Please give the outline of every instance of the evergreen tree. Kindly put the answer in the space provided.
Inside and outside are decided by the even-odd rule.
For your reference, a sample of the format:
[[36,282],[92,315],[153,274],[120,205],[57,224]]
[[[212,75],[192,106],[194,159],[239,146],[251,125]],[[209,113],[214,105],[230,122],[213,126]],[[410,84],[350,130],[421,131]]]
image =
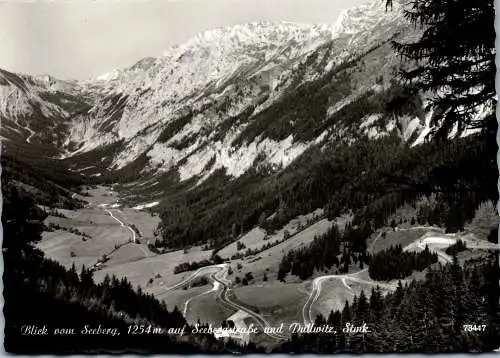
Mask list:
[[[485,127],[485,121],[474,121],[473,116],[477,107],[481,105],[486,105],[493,109],[495,104],[495,34],[494,25],[495,13],[493,0],[415,0],[410,3],[410,8],[404,12],[404,16],[413,24],[423,30],[423,34],[418,41],[409,43],[393,43],[396,50],[409,60],[413,60],[418,64],[415,68],[402,72],[402,78],[413,83],[421,90],[432,92],[434,96],[430,103],[436,110],[431,122],[437,135],[444,139],[456,124],[459,133],[468,127]],[[392,0],[388,0],[387,4],[392,6]]]
[[[395,291],[383,297],[378,288],[372,290],[369,300],[362,294],[353,298],[352,304],[346,303],[343,311],[330,312],[327,323],[340,322],[337,339],[326,342],[325,337],[315,334],[293,337],[294,344],[300,343],[302,352],[326,353],[343,352],[363,353],[372,352],[424,352],[429,353],[436,352],[487,352],[497,348],[499,340],[499,307],[500,289],[498,284],[500,276],[500,268],[498,264],[498,253],[479,262],[472,260],[465,263],[463,267],[455,263],[429,269],[423,281],[415,280],[404,286],[400,283]],[[344,334],[341,329],[348,321],[358,324],[362,316],[371,330],[370,335],[354,334]],[[468,324],[485,327],[485,331],[476,329],[468,330],[464,329],[464,324]],[[315,322],[324,322],[318,317]]]
[[489,233],[488,237],[488,241],[493,243],[497,243],[499,242],[498,237],[498,228],[495,228]]

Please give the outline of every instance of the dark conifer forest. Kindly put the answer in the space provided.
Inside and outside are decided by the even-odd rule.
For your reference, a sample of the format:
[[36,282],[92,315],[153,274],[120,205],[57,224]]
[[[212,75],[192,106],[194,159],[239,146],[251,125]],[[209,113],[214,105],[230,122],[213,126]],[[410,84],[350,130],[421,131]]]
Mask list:
[[369,274],[372,279],[379,281],[387,281],[395,279],[402,279],[411,275],[413,271],[422,271],[430,265],[438,261],[438,254],[431,252],[427,246],[425,248],[422,252],[403,252],[402,247],[399,245],[394,247],[392,246],[388,249],[379,252],[372,256],[370,261]]
[[[230,352],[235,349],[257,351],[256,347],[252,345],[242,348],[232,342],[217,341],[212,335],[186,335],[180,338],[174,335],[133,335],[127,334],[130,325],[135,324],[151,325],[155,327],[170,328],[181,328],[187,324],[181,313],[176,307],[169,310],[164,302],[160,302],[151,295],[143,292],[140,288],[134,289],[125,278],[108,277],[100,284],[94,283],[91,270],[84,267],[79,273],[73,266],[69,271],[58,263],[43,257],[43,253],[33,246],[40,240],[45,214],[35,206],[35,202],[29,194],[23,192],[10,183],[2,179],[3,209],[2,213],[4,272],[3,276],[5,301],[4,307],[5,325],[5,340],[4,345],[7,352],[27,354],[34,353],[71,353],[124,352],[151,353],[155,352],[172,353]],[[99,326],[118,328],[120,335],[114,336],[100,334],[96,335],[84,335],[79,333],[87,326],[95,328]],[[28,325],[45,326],[50,333],[46,336],[22,335],[23,327]],[[55,335],[51,333],[57,328],[73,329],[77,335]]]
[[[417,216],[418,223],[443,227],[449,232],[455,232],[464,228],[465,223],[471,220],[477,207],[485,200],[497,201],[496,179],[497,177],[495,131],[492,129],[479,135],[467,137],[450,143],[430,143],[425,146],[408,149],[400,149],[398,158],[396,147],[385,148],[379,147],[364,150],[356,156],[360,161],[349,161],[344,168],[348,167],[352,172],[359,164],[359,171],[365,170],[367,174],[349,178],[329,199],[325,207],[328,216],[333,218],[348,209],[358,209],[353,219],[352,225],[348,225],[342,234],[337,227],[315,239],[312,244],[297,251],[292,251],[283,257],[280,267],[278,278],[283,279],[289,271],[303,279],[324,268],[330,269],[334,263],[341,273],[348,273],[348,266],[354,260],[347,258],[352,255],[367,264],[371,258],[366,253],[366,239],[378,229],[384,226],[389,226],[388,218],[400,207],[406,203],[412,204],[421,196],[436,194],[440,205],[431,210],[421,209]],[[393,265],[387,260],[378,260],[376,270],[387,272],[392,270],[384,265]],[[368,165],[362,160],[371,161],[373,165]],[[340,251],[341,242],[343,247],[350,247]],[[329,176],[325,176],[321,180],[328,180]],[[373,162],[371,156],[378,156]],[[336,186],[329,185],[330,190]],[[401,267],[402,272],[408,272]]]
[[[237,180],[227,181],[227,177],[221,173],[210,178],[200,186],[188,192],[181,202],[170,204],[162,214],[161,234],[163,238],[154,244],[159,247],[178,248],[199,243],[211,243],[213,249],[233,241],[231,233],[234,224],[243,233],[260,224],[270,230],[281,227],[297,215],[308,213],[319,207],[324,207],[327,218],[333,218],[351,210],[356,212],[355,223],[375,229],[384,225],[388,216],[404,203],[411,203],[420,196],[436,193],[443,206],[440,212],[427,213],[421,220],[447,227],[450,231],[459,230],[471,218],[480,202],[489,199],[497,200],[496,179],[498,173],[496,162],[496,121],[493,115],[484,121],[490,125],[481,134],[473,135],[450,142],[431,142],[425,145],[409,148],[403,144],[399,138],[390,137],[377,140],[362,140],[349,145],[340,143],[325,151],[310,149],[288,168],[270,176],[255,172],[246,174]],[[271,222],[261,222],[261,217],[277,213]]]
[[[10,138],[2,139],[1,166],[5,350],[16,354],[129,353],[369,353],[469,353],[494,351],[500,344],[500,266],[498,244],[498,213],[491,203],[498,203],[498,156],[495,82],[494,0],[410,0],[400,20],[415,28],[414,35],[390,19],[389,25],[398,28],[342,58],[335,48],[366,40],[342,35],[286,63],[277,58],[254,59],[256,68],[237,65],[231,87],[219,80],[174,101],[158,89],[137,87],[127,95],[97,93],[87,105],[88,86],[77,109],[50,128],[60,130],[85,112],[84,125],[77,130],[113,136],[85,152],[85,143],[62,145],[63,139],[41,127],[51,124],[38,107],[32,118],[11,120]],[[308,322],[331,308],[342,307],[315,318],[314,326],[335,326],[336,333],[295,333],[268,344],[269,336],[250,336],[250,344],[217,338],[212,334],[189,334],[191,318],[205,308],[221,325],[235,325],[226,318],[242,314],[241,324],[258,323],[262,329],[280,313],[289,321]],[[76,269],[75,241],[87,249],[97,236],[121,253],[112,258],[98,250],[99,265]],[[38,247],[44,231],[51,232],[49,240],[67,239],[62,263],[48,259]],[[164,330],[185,327],[186,335],[130,334],[131,325],[155,326]],[[441,250],[423,245],[411,252],[419,229],[440,236],[431,238],[448,247]],[[11,86],[24,99],[24,78],[0,69],[1,86]],[[272,63],[279,75],[277,88],[254,78]],[[116,327],[119,335],[81,335],[83,327]],[[131,130],[116,125],[130,108],[130,118],[149,125]],[[489,210],[484,227],[476,228],[471,224],[485,202]],[[26,326],[47,327],[48,336],[22,334]],[[330,292],[321,294],[322,279],[343,281]],[[95,270],[107,270],[128,276],[103,275],[94,281]],[[347,325],[368,327],[367,333],[344,331]],[[101,184],[93,202],[79,200]],[[393,11],[393,0],[379,0],[388,12]],[[150,64],[158,78],[170,72]],[[55,91],[40,100],[62,101]],[[86,124],[106,118],[94,132]],[[79,223],[70,214],[90,211]],[[57,327],[77,334],[52,334]],[[140,118],[143,113],[173,118]],[[384,73],[372,77],[371,68],[384,69]],[[148,72],[130,75],[150,80]],[[26,96],[26,107],[39,98]],[[192,158],[208,161],[198,168]],[[148,100],[160,107],[145,110]],[[259,302],[248,302],[257,291]],[[237,112],[229,101],[238,101]],[[168,304],[159,297],[173,299]]]
[[[331,311],[328,317],[316,316],[315,325],[320,326],[326,324],[336,327],[338,334],[311,334],[295,335],[275,352],[312,353],[377,353],[381,352],[406,353],[418,352],[422,353],[483,352],[498,348],[500,333],[500,289],[498,284],[500,277],[498,253],[492,253],[489,258],[480,262],[470,262],[463,267],[455,263],[428,270],[424,281],[414,281],[404,286],[400,284],[394,292],[383,296],[378,288],[374,288],[368,296],[363,291],[350,305],[347,301],[342,311]],[[370,333],[343,333],[347,321],[360,326],[365,322]]]

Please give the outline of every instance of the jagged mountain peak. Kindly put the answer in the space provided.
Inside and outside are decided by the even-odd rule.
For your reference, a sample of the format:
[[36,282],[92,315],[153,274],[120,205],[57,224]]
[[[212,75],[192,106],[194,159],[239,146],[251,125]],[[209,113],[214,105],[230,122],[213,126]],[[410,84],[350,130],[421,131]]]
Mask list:
[[[152,80],[162,84],[166,77],[170,77],[181,67],[189,66],[199,74],[206,75],[206,71],[213,70],[206,76],[209,81],[234,70],[234,64],[249,63],[264,60],[280,54],[285,56],[294,57],[320,44],[331,40],[334,35],[333,25],[327,24],[302,24],[290,22],[272,22],[255,22],[215,28],[198,34],[182,44],[174,46],[167,50],[158,58],[149,57],[142,59],[132,66],[125,69],[116,69],[82,82],[84,85],[105,84],[109,82],[117,83],[121,82],[134,83],[133,87],[140,85],[150,86]],[[127,90],[123,86],[119,87],[121,91]],[[187,74],[181,71],[185,79]]]
[[195,36],[183,44],[174,48],[165,51],[164,56],[168,56],[193,46],[225,48],[228,51],[240,46],[262,46],[268,48],[274,44],[280,44],[286,41],[292,40],[301,41],[307,41],[320,36],[323,40],[331,38],[333,31],[333,26],[330,24],[306,24],[283,21],[279,22],[267,21],[261,21],[214,28],[203,32]]
[[359,6],[343,10],[338,17],[333,29],[337,33],[352,34],[367,30],[376,26],[376,24],[386,21],[396,22],[400,19],[402,19],[401,12],[403,6],[400,1],[394,1],[392,11],[386,11],[385,0],[369,0],[369,1]]
[[[196,67],[197,72],[202,73],[206,70],[213,69],[207,77],[213,79],[219,75],[226,75],[220,67],[230,67],[229,72],[233,69],[233,63],[250,62],[271,58],[281,54],[291,57],[296,57],[304,54],[321,44],[343,36],[349,36],[374,29],[379,23],[396,22],[401,18],[400,10],[401,6],[398,2],[394,2],[394,8],[389,13],[385,11],[385,2],[381,0],[371,0],[362,5],[342,11],[337,20],[334,24],[321,23],[317,24],[310,24],[285,21],[260,21],[216,27],[202,32],[194,36],[182,44],[175,45],[163,52],[162,56],[157,58],[149,57],[139,60],[135,65],[125,69],[115,69],[83,82],[87,84],[125,81],[134,83],[134,87],[141,83],[149,87],[151,78],[163,77],[176,69],[178,63]],[[119,90],[124,90],[122,85]]]
[[[340,107],[341,96],[352,97],[347,100],[352,101],[372,88],[375,74],[390,71],[392,50],[388,44],[381,53],[387,60],[368,66],[358,66],[357,71],[366,71],[362,76],[345,72],[345,78],[332,79],[332,71],[357,56],[362,56],[373,47],[385,43],[397,32],[400,25],[400,12],[395,8],[393,12],[387,14],[382,0],[375,0],[352,10],[345,10],[335,24],[304,24],[289,22],[255,22],[211,29],[195,36],[184,44],[173,47],[161,56],[144,58],[128,68],[116,70],[89,80],[79,82],[80,89],[89,108],[72,114],[63,146],[64,157],[73,157],[103,148],[115,148],[100,158],[99,171],[118,170],[142,158],[141,171],[167,171],[173,168],[177,170],[181,180],[198,177],[202,180],[218,169],[225,169],[227,174],[238,177],[258,163],[276,168],[286,167],[308,148],[330,139],[335,130],[328,121]],[[316,108],[308,133],[304,134],[303,124],[311,119],[309,106]],[[310,93],[296,91],[308,83],[312,83]],[[312,97],[304,102],[304,95]]]

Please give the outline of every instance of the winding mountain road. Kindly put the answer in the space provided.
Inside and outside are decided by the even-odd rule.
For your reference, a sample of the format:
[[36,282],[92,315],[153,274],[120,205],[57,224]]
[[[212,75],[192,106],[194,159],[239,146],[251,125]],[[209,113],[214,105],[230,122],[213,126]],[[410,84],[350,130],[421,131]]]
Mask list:
[[205,271],[210,270],[214,268],[218,268],[219,266],[217,265],[215,266],[206,266],[198,269],[184,280],[170,287],[166,288],[164,288],[165,291],[169,291],[179,289],[181,288],[199,276]]
[[192,297],[185,302],[183,311],[184,315],[187,313],[188,307],[192,299],[213,292],[217,292],[217,299],[221,301],[224,305],[237,311],[240,310],[246,313],[255,320],[262,329],[263,333],[272,338],[279,340],[285,340],[289,338],[284,335],[273,333],[264,332],[264,328],[271,327],[270,323],[261,315],[231,300],[229,296],[230,288],[232,282],[227,279],[228,268],[228,264],[221,264],[217,265],[207,266],[197,270],[187,278],[171,287],[164,289],[168,291],[178,289],[182,287],[197,277],[203,274],[208,274],[204,271],[216,269],[216,272],[210,273],[210,277],[214,284],[213,288],[198,295]]
[[302,313],[304,325],[310,324],[314,324],[314,319],[312,313],[312,309],[321,294],[322,284],[325,280],[340,279],[344,286],[353,294],[355,294],[351,287],[347,284],[347,281],[351,281],[386,288],[391,290],[396,288],[396,284],[389,284],[368,280],[363,279],[355,276],[367,271],[367,269],[365,269],[352,274],[336,275],[328,275],[322,276],[315,278],[312,282],[312,288],[308,298],[302,309]]
[[423,251],[427,245],[431,252],[435,252],[438,256],[438,259],[443,263],[451,263],[454,259],[449,255],[442,251],[444,249],[456,243],[458,240],[462,240],[466,245],[468,249],[485,249],[492,250],[499,249],[500,245],[486,241],[478,239],[473,235],[469,234],[465,235],[449,234],[436,234],[431,232],[423,236],[417,240],[403,248],[404,251]]
[[134,230],[131,227],[131,226],[125,224],[119,219],[115,216],[113,214],[109,209],[105,208],[103,209],[116,221],[122,226],[120,227],[125,227],[131,232],[132,236],[132,242],[135,243],[137,242],[136,238],[136,234]]
[[264,332],[264,328],[271,326],[267,320],[261,315],[231,300],[228,296],[230,289],[231,281],[227,280],[226,276],[227,276],[228,267],[227,264],[222,264],[223,268],[219,271],[211,275],[211,277],[214,281],[219,283],[223,288],[218,292],[218,298],[227,306],[234,309],[243,311],[253,318],[260,325],[263,330],[262,332],[266,335],[274,339],[281,340],[285,340],[289,338],[285,335],[274,333]]
[[219,283],[216,281],[214,281],[214,283],[213,288],[197,295],[190,298],[184,303],[183,316],[186,317],[188,306],[191,301],[193,299],[204,295],[215,291],[218,291],[219,287]]
[[[437,233],[429,233],[416,240],[402,249],[408,251],[414,250],[423,251],[427,245],[431,251],[436,253],[440,261],[445,264],[453,261],[452,257],[441,250],[455,243],[460,239],[465,241],[468,248],[481,249],[498,249],[500,245],[481,240],[468,238],[464,236],[453,234],[445,234],[443,229],[434,227],[417,226],[405,229],[397,229],[394,231],[404,231],[422,229],[428,229]],[[365,269],[355,273],[343,275],[326,275],[315,278],[312,283],[312,288],[308,298],[302,309],[303,320],[304,324],[311,324],[315,321],[312,316],[312,309],[321,294],[322,281],[334,279],[340,279],[345,287],[353,294],[355,293],[346,281],[350,281],[377,286],[392,290],[396,289],[397,284],[395,282],[389,283],[384,283],[371,280],[362,279],[355,276],[368,270]],[[382,231],[374,240],[371,245],[372,248],[382,235]],[[431,247],[433,245],[438,247]]]

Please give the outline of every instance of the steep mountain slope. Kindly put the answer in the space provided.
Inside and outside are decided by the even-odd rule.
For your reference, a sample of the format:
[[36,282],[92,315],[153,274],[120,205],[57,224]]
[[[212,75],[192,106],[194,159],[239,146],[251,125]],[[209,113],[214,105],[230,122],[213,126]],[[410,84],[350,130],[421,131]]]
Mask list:
[[76,90],[77,86],[76,82],[66,82],[57,80],[49,76],[39,77],[14,74],[0,69],[0,119],[2,123],[2,136],[7,139],[23,139],[27,143],[42,143],[60,146],[62,137],[65,131],[65,125],[72,113],[88,108],[80,93]]
[[[210,30],[195,37],[186,43],[169,50],[160,58],[146,58],[127,69],[117,70],[86,81],[69,83],[46,78],[10,74],[2,70],[2,137],[50,145],[58,155],[90,175],[102,175],[111,170],[126,171],[132,167],[143,175],[174,170],[182,181],[193,179],[199,183],[221,168],[231,177],[239,177],[259,162],[275,170],[285,167],[312,145],[331,141],[341,125],[335,115],[346,105],[362,97],[381,94],[395,86],[390,82],[399,64],[389,43],[391,39],[412,36],[398,8],[387,14],[381,1],[371,1],[365,5],[345,11],[335,25],[306,25],[290,23],[254,23]],[[414,112],[399,114],[390,120],[372,107],[359,119],[364,131],[372,136],[383,135],[397,129],[406,141],[426,123],[419,107],[417,120]]]
[[[166,52],[162,57],[143,59],[130,68],[114,71],[86,81],[72,82],[2,72],[1,129],[6,153],[19,160],[25,157],[54,161],[91,182],[129,183],[121,188],[124,202],[135,205],[153,201],[163,201],[154,210],[163,211],[162,234],[166,242],[176,236],[176,245],[231,239],[231,226],[236,222],[242,232],[251,229],[262,215],[280,212],[276,225],[328,204],[336,209],[329,212],[336,213],[345,205],[357,202],[349,196],[353,186],[351,178],[361,177],[368,172],[359,163],[369,166],[385,160],[384,155],[406,157],[406,148],[424,142],[433,111],[425,108],[426,94],[400,83],[397,76],[402,65],[391,44],[392,40],[404,41],[420,35],[403,20],[401,6],[395,3],[392,11],[386,12],[383,2],[372,0],[365,5],[345,11],[335,25],[304,25],[289,23],[254,23],[210,30]],[[332,204],[327,196],[340,193],[343,203]],[[364,190],[374,183],[363,179]],[[388,160],[386,166],[399,167]],[[374,175],[386,179],[381,173],[375,171]],[[26,163],[37,165],[36,159]],[[397,181],[389,181],[392,188]]]
[[[264,119],[274,105],[283,103],[289,95],[309,83],[321,81],[326,84],[345,62],[364,54],[393,37],[405,27],[399,13],[386,14],[380,3],[374,2],[344,13],[335,26],[315,26],[286,23],[258,23],[211,30],[196,37],[185,44],[167,51],[163,57],[156,59],[145,59],[128,69],[110,73],[82,84],[86,91],[98,91],[102,96],[91,111],[73,119],[68,142],[81,143],[76,154],[107,144],[121,142],[119,153],[114,155],[109,167],[117,170],[145,155],[145,170],[167,171],[173,167],[177,169],[181,181],[195,177],[203,179],[217,169],[224,168],[228,174],[238,177],[249,169],[257,157],[276,167],[287,166],[314,141],[295,140],[297,128],[292,117],[288,120],[279,136],[260,130],[246,138],[248,133],[256,126],[266,128],[270,124]],[[370,89],[370,78],[365,78],[363,83],[346,84],[350,79],[337,79],[343,87],[336,96],[329,93],[324,95],[327,104],[321,120],[326,120],[335,110],[338,101],[346,94],[356,95]],[[369,72],[391,72],[390,61],[384,61]],[[391,47],[387,46],[384,50],[393,55]]]

